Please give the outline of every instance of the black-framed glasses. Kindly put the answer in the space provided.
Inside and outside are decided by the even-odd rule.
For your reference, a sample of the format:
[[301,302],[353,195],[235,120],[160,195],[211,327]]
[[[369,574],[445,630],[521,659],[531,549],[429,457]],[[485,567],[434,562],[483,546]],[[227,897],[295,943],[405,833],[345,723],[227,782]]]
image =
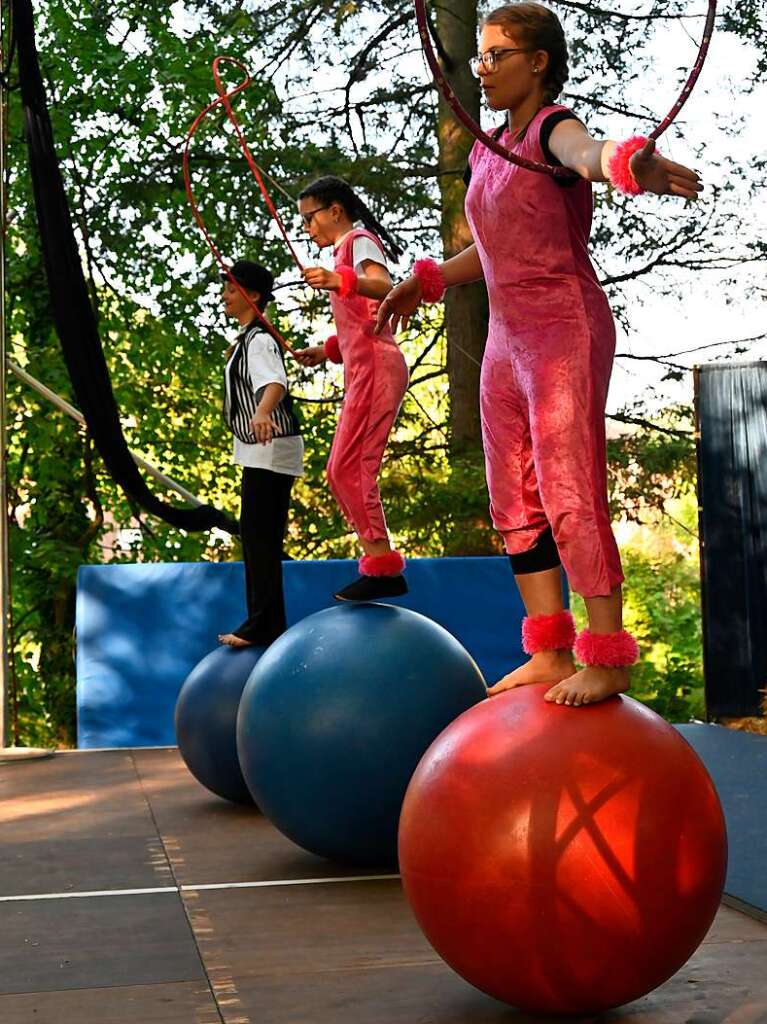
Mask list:
[[305,227],[310,228],[313,217],[322,210],[326,210],[330,207],[325,205],[306,212],[300,213],[300,217],[302,222]]
[[495,48],[478,55],[470,59],[469,63],[473,74],[478,77],[480,67],[484,67],[486,71],[491,72],[495,71],[499,62],[507,56],[517,53],[525,53],[534,52],[529,48]]

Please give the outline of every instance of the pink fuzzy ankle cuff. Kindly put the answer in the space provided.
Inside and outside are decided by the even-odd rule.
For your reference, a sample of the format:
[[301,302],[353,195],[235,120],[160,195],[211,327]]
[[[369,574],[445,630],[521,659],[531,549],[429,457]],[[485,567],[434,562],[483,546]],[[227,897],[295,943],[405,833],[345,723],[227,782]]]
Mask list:
[[638,184],[631,171],[629,164],[630,158],[648,142],[647,137],[636,135],[618,144],[608,163],[608,177],[614,187],[625,194],[633,196],[643,194],[645,190]]
[[434,303],[441,300],[445,291],[445,282],[443,273],[440,267],[432,258],[418,260],[414,263],[413,274],[420,282],[423,301],[427,303]]
[[543,651],[566,649],[572,648],[575,638],[575,627],[572,615],[569,611],[563,611],[552,615],[541,615],[524,618],[522,624],[522,642],[523,650],[530,655]]
[[577,636],[574,651],[577,660],[586,666],[627,667],[636,663],[639,658],[639,648],[636,640],[631,634],[624,630],[610,634],[595,634],[589,630],[585,630]]
[[362,575],[369,576],[396,576],[401,574],[405,567],[405,558],[397,551],[393,550],[383,555],[377,556],[364,555],[359,561],[359,570]]

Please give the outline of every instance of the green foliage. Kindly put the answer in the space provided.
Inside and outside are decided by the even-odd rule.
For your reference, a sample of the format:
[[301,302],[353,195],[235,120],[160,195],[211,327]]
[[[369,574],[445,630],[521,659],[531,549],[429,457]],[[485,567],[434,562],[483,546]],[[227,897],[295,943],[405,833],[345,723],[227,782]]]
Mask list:
[[614,518],[624,517],[632,521],[641,522],[649,515],[662,513],[668,502],[687,494],[696,476],[696,457],[692,407],[677,404],[668,408],[652,424],[644,417],[642,405],[636,405],[622,413],[622,419],[630,426],[608,439],[608,483],[610,491],[611,509]]
[[[409,0],[251,0],[232,5],[219,0],[153,5],[133,0],[74,5],[62,0],[41,0],[35,5],[39,44],[55,136],[92,299],[129,444],[193,491],[236,514],[237,476],[220,412],[222,358],[232,331],[219,309],[217,270],[191,218],[180,174],[186,128],[213,95],[212,57],[229,52],[258,71],[252,86],[235,101],[245,134],[292,229],[290,195],[317,173],[341,173],[364,191],[377,215],[416,253],[436,248],[439,224],[434,93],[411,54],[416,44]],[[144,517],[111,482],[79,429],[11,377],[9,472],[13,582],[13,661],[18,681],[19,741],[34,743],[74,743],[72,640],[75,573],[83,561],[236,559],[237,545],[224,535],[187,535]],[[393,534],[414,554],[479,554],[499,551],[489,525],[482,459],[475,451],[451,457],[447,425],[449,406],[440,314],[423,315],[405,349],[414,376],[386,464],[382,484]],[[226,258],[257,257],[281,275],[275,317],[295,343],[316,342],[328,332],[329,314],[325,297],[305,295],[224,120],[217,112],[205,121],[191,147],[193,186],[205,220]],[[9,111],[8,317],[11,358],[72,401],[71,390],[51,322],[30,190],[18,95],[12,93]],[[682,213],[621,203],[605,189],[597,197],[596,246],[610,264],[606,278],[620,313],[622,282],[650,270],[659,291],[675,289],[686,265],[698,273],[700,252],[720,238],[730,207]],[[356,554],[356,545],[327,491],[323,475],[341,395],[339,373],[297,370],[293,373],[307,440],[307,476],[297,487],[287,549],[295,558]],[[681,411],[669,414],[667,433],[628,434],[611,442],[613,508],[637,520],[684,490],[692,474],[692,438]],[[643,46],[653,24],[640,19],[627,23],[561,7],[570,18],[575,93],[600,95],[583,113],[595,127],[649,63]],[[726,28],[756,42],[764,37],[753,2],[730,12]],[[675,645],[663,671],[687,673],[686,650]],[[649,609],[652,571],[640,559],[636,576]],[[648,638],[661,637],[662,601],[648,616]],[[652,10],[673,15],[679,4],[659,3]],[[743,250],[765,256],[744,232]],[[750,179],[735,172],[729,179],[749,187]],[[662,274],[664,258],[675,271]],[[443,171],[459,177],[463,166]]]
[[[639,641],[642,657],[632,673],[632,695],[670,721],[684,722],[694,718],[705,718],[703,683],[699,561],[696,529],[697,507],[694,494],[689,490],[683,497],[669,502],[665,513],[648,512],[645,525],[627,524],[620,530],[622,563],[626,580],[624,587],[624,625]],[[586,626],[585,613],[581,599],[576,597],[573,603],[580,627]]]
[[690,554],[676,551],[646,555],[629,550],[624,554],[624,570],[627,575],[625,626],[637,636],[643,653],[642,660],[634,672],[631,693],[670,721],[683,721],[705,717],[703,693],[701,620],[699,577],[695,560]]

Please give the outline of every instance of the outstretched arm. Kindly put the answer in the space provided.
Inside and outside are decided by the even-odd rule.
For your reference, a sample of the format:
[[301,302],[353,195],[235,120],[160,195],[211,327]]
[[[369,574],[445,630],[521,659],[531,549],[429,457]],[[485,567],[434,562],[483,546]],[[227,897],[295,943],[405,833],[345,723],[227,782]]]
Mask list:
[[[406,329],[411,316],[422,300],[422,286],[418,277],[412,275],[389,292],[379,308],[375,332],[379,333],[390,319],[392,332]],[[476,245],[472,244],[468,248],[441,264],[439,268],[446,288],[482,279],[483,273]]]
[[[554,127],[549,142],[549,150],[564,165],[590,181],[602,182],[609,180],[609,164],[619,143],[594,139],[582,124],[574,119],[561,122]],[[689,199],[696,199],[703,186],[697,173],[683,165],[671,161],[655,152],[655,142],[649,141],[630,157],[629,168],[638,185],[644,190],[660,195],[674,195]]]
[[476,245],[473,243],[455,256],[442,263],[441,267],[446,287],[469,283],[483,278],[483,273]]

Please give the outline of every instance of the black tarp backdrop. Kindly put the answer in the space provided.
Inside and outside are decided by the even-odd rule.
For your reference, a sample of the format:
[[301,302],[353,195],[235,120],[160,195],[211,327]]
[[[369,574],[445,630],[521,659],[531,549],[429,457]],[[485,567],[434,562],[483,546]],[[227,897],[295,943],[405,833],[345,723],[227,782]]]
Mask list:
[[757,715],[767,686],[767,362],[702,366],[695,370],[695,395],[697,420],[705,683],[708,717]]
[[176,527],[192,532],[218,527],[230,533],[239,533],[238,524],[215,507],[177,508],[161,500],[150,491],[132,458],[124,437],[94,314],[89,299],[57,157],[35,42],[32,0],[12,0],[14,38],[18,55],[19,78],[35,203],[54,321],[76,398],[86,420],[89,432],[111,476],[140,507]]

